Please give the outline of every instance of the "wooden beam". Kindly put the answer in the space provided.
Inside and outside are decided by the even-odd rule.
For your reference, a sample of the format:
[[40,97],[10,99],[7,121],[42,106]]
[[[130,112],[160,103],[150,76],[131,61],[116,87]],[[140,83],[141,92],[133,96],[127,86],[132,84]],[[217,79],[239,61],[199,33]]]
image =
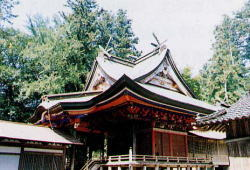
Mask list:
[[226,131],[226,127],[225,126],[227,125],[225,125],[221,126],[218,130],[220,132],[225,132]]
[[77,127],[76,130],[81,132],[92,133],[93,133],[99,134],[104,133],[99,130],[95,130],[89,129],[85,127]]

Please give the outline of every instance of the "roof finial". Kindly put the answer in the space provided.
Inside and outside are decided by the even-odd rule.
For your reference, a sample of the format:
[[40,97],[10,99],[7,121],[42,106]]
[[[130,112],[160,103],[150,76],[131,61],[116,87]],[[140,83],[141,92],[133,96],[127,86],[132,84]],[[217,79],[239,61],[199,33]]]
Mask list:
[[111,58],[112,57],[108,52],[108,51],[103,48],[103,47],[99,45],[99,48],[106,57]]
[[156,41],[159,47],[160,43],[160,42],[158,38],[155,34],[156,33],[152,33],[154,38],[155,38]]
[[[165,40],[162,42],[161,43],[155,33],[152,33],[155,40],[156,40],[157,44],[153,43],[151,43],[151,45],[157,48],[161,48],[162,44],[163,44],[168,40]],[[166,47],[162,48],[165,49],[165,48]],[[162,50],[161,49],[161,51],[162,51]]]
[[112,37],[111,35],[106,45],[105,50],[108,51],[110,50],[107,50],[108,47],[112,38]]

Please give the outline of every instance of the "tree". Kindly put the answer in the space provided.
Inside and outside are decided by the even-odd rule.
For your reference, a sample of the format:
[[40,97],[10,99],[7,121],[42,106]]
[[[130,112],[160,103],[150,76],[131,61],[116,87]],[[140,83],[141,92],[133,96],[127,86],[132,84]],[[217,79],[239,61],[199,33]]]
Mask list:
[[13,30],[13,33],[9,32],[9,36],[0,38],[4,42],[1,47],[5,50],[2,59],[4,62],[0,68],[2,77],[1,86],[3,92],[0,101],[1,106],[7,106],[0,113],[0,118],[3,119],[19,121],[26,121],[28,116],[33,112],[35,108],[40,102],[41,96],[46,94],[79,91],[83,90],[86,76],[90,69],[94,59],[97,55],[99,49],[99,45],[105,47],[112,36],[107,48],[113,48],[110,52],[117,56],[126,57],[128,53],[134,55],[138,53],[134,46],[138,40],[134,35],[131,28],[131,22],[126,16],[126,12],[119,10],[117,14],[113,14],[97,6],[95,2],[91,0],[69,0],[68,5],[72,10],[72,14],[59,16],[50,20],[40,16],[30,17],[27,27],[30,33],[26,34]]
[[182,71],[182,76],[187,84],[192,90],[197,97],[198,98],[200,98],[201,89],[200,82],[200,77],[199,75],[194,77],[192,76],[191,69],[190,67],[185,67]]
[[114,15],[107,11],[98,7],[94,1],[90,0],[68,0],[68,6],[72,9],[72,13],[68,15],[63,14],[63,18],[59,21],[49,24],[48,19],[44,19],[38,16],[34,18],[30,18],[28,27],[32,35],[33,39],[22,53],[27,62],[27,73],[33,73],[33,75],[29,77],[34,81],[28,80],[24,82],[22,93],[26,98],[33,96],[34,93],[38,93],[39,95],[51,93],[58,93],[75,91],[79,91],[83,89],[87,73],[88,73],[99,49],[99,45],[105,47],[112,36],[111,40],[109,43],[109,48],[113,47],[112,53],[122,57],[124,57],[129,54],[137,54],[134,44],[138,42],[138,38],[134,37],[131,27],[131,21],[127,19],[125,11],[120,10]]
[[235,43],[240,52],[240,54],[242,57],[243,63],[246,64],[244,65],[249,64],[250,58],[250,34],[249,36],[250,28],[250,20],[249,22],[250,16],[250,1],[248,0],[242,9],[236,13],[234,18],[232,19],[234,23],[235,27],[235,29],[234,34],[236,43]]
[[213,56],[201,71],[201,76],[202,98],[207,101],[213,103],[221,102],[225,102],[231,104],[237,101],[239,97],[245,93],[248,87],[249,80],[250,80],[248,64],[249,60],[249,44],[250,34],[249,36],[250,28],[249,22],[250,16],[249,10],[250,6],[249,0],[243,9],[235,14],[234,17],[225,16],[223,21],[221,25],[217,26],[214,32],[215,38],[215,42],[213,45],[213,49],[214,53]]
[[[68,0],[68,7],[70,7],[73,13],[64,17],[66,21],[70,26],[70,30],[69,34],[74,35],[76,39],[82,42],[82,57],[88,65],[89,69],[97,53],[99,45],[105,47],[109,41],[108,49],[112,48],[111,53],[120,57],[127,57],[127,55],[137,55],[139,54],[135,47],[138,42],[138,38],[134,34],[131,27],[131,20],[127,19],[126,12],[122,10],[118,10],[117,14],[113,14],[97,6],[96,2],[92,0]],[[110,36],[112,40],[109,42]]]
[[120,9],[116,15],[114,15],[98,7],[94,1],[90,0],[75,0],[77,1],[69,0],[68,5],[72,10],[72,14],[63,16],[62,20],[49,24],[48,20],[38,16],[34,18],[30,18],[28,27],[32,35],[33,39],[28,45],[23,54],[27,64],[26,72],[31,73],[30,79],[24,81],[22,95],[25,98],[31,98],[35,93],[39,96],[50,93],[58,93],[75,91],[79,91],[83,89],[87,73],[88,73],[99,49],[99,45],[105,47],[111,36],[112,38],[109,44],[109,48],[113,46],[113,53],[118,55],[124,57],[128,54],[133,54],[137,53],[134,44],[137,43],[137,38],[135,38],[131,28],[131,21],[126,18],[126,13]]
[[20,101],[18,97],[21,86],[20,82],[23,82],[21,77],[20,72],[23,66],[22,60],[20,56],[21,51],[26,47],[28,38],[27,36],[19,32],[12,29],[4,29],[0,30],[5,32],[0,35],[0,119],[11,120],[21,121],[27,119],[29,113],[31,113],[30,107],[27,106],[26,100]]
[[37,17],[32,20],[30,18],[29,28],[32,34],[31,36],[32,40],[28,44],[24,50],[22,51],[23,59],[25,63],[25,67],[21,72],[24,79],[20,95],[21,95],[23,99],[28,98],[33,98],[34,100],[41,97],[41,95],[52,93],[61,93],[71,91],[80,91],[83,87],[82,75],[86,75],[86,66],[80,61],[81,55],[80,47],[82,47],[81,43],[78,41],[69,37],[66,33],[67,33],[68,25],[58,25],[50,26],[48,19],[44,19],[40,17]]
[[14,0],[0,0],[0,26],[2,26],[3,22],[6,22],[11,23],[10,19],[15,17],[17,16],[12,13],[13,6],[14,7],[17,3],[18,5],[18,1]]
[[17,17],[12,12],[13,6],[19,3],[15,0],[0,0],[0,119],[21,121],[27,119],[31,112],[30,107],[26,106],[26,101],[20,101],[18,98],[19,94],[20,86],[19,82],[21,82],[20,70],[22,67],[22,63],[20,55],[21,51],[25,48],[28,38],[26,35],[20,32],[13,29],[7,28],[5,24],[10,23],[12,18]]
[[104,46],[104,48],[111,37],[111,40],[108,45],[108,47],[112,49],[111,53],[116,56],[129,59],[129,55],[133,55],[137,56],[140,54],[136,49],[135,44],[139,43],[138,42],[138,39],[134,34],[132,30],[131,24],[131,20],[127,19],[126,12],[127,11],[122,10],[118,10],[117,14],[113,15],[102,9],[101,12],[99,23],[98,34],[99,32],[97,43],[98,41],[98,45]]

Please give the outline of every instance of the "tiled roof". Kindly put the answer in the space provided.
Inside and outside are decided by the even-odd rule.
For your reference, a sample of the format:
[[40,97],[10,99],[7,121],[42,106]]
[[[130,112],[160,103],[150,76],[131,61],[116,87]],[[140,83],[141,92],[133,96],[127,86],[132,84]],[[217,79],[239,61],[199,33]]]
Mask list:
[[38,126],[29,124],[13,122],[0,120],[0,138],[14,139],[21,140],[29,141],[44,142],[62,144],[82,144],[78,141],[77,141],[74,137],[63,134],[58,131],[50,129],[52,128]]
[[224,121],[228,122],[227,121],[244,118],[249,118],[250,116],[250,91],[248,94],[241,98],[234,104],[229,108],[221,110],[218,111],[214,113],[203,117],[197,118],[197,123],[202,125],[203,124],[212,124],[219,123]]

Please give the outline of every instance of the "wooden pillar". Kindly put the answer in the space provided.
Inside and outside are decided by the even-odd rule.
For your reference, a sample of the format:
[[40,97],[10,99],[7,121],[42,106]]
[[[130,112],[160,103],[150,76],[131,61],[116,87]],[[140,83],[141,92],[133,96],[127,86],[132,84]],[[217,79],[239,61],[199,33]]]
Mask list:
[[220,155],[219,150],[219,142],[220,141],[216,140],[217,153],[217,155]]
[[108,133],[104,133],[104,145],[103,152],[103,156],[106,157],[108,156]]
[[181,170],[181,167],[179,166],[177,166],[177,170]]
[[155,133],[153,127],[152,130],[152,155],[155,155]]
[[173,148],[172,139],[172,135],[174,134],[169,134],[169,141],[170,151],[170,155],[173,156],[173,149],[172,146]]
[[[77,146],[73,145],[72,146],[72,154],[71,165],[70,169],[73,170],[75,169],[75,160],[76,148],[75,147]],[[73,135],[76,139],[77,136],[77,133],[74,129],[73,134]]]
[[22,168],[21,164],[23,157],[24,151],[24,147],[21,147],[20,156],[19,161],[18,165],[19,163],[18,168],[18,169],[22,169],[21,166]]
[[129,161],[132,162],[134,160],[132,159],[133,153],[132,148],[130,146],[129,151]]
[[73,145],[72,148],[73,152],[72,150],[72,155],[71,166],[71,170],[74,170],[75,162],[75,145]]
[[87,146],[87,156],[88,160],[91,159],[92,155],[91,151],[90,146]]
[[132,140],[133,143],[133,147],[132,145],[133,149],[133,155],[136,155],[136,130],[133,124],[133,128],[132,132],[133,130],[132,134],[133,142]]
[[143,166],[143,170],[147,170],[147,167],[145,166]]
[[63,151],[63,159],[64,165],[64,169],[66,169],[67,160],[66,159],[66,146],[64,144]]
[[188,135],[186,135],[185,138],[185,146],[186,144],[185,149],[186,155],[185,156],[189,155],[188,154]]
[[241,147],[241,145],[239,141],[236,142],[238,149],[239,153],[239,157],[242,157],[242,153],[240,145]]
[[130,146],[129,151],[129,164],[130,162],[129,166],[129,170],[133,170],[133,167],[131,163],[132,163],[133,159],[132,155],[133,156],[132,146],[131,148]]

